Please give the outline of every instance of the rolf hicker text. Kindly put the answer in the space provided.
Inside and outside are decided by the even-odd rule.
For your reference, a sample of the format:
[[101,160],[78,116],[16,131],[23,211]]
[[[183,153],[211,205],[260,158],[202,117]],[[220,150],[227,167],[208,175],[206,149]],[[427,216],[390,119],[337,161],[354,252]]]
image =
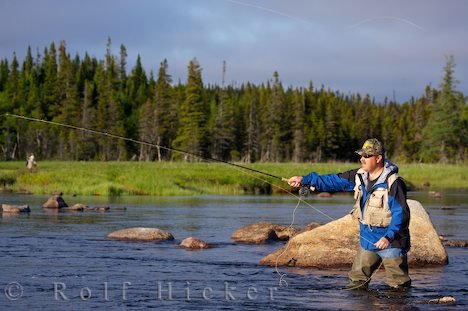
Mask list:
[[124,282],[120,284],[110,286],[109,282],[103,282],[99,286],[93,287],[84,286],[80,288],[74,287],[68,287],[66,283],[62,282],[53,282],[53,298],[57,301],[71,301],[77,299],[84,301],[95,299],[101,299],[108,301],[119,299],[124,301],[129,300],[137,296],[144,295],[148,298],[163,301],[182,300],[189,301],[193,299],[234,301],[239,300],[274,300],[275,294],[278,289],[277,287],[258,288],[253,286],[245,287],[241,287],[227,281],[225,281],[217,286],[203,286],[189,282],[164,282],[160,281],[147,288],[142,288],[131,282]]

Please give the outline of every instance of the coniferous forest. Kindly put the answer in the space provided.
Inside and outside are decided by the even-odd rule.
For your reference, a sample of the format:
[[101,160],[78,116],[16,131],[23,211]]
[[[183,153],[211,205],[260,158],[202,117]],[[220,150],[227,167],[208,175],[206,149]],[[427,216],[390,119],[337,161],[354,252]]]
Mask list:
[[41,160],[165,161],[170,160],[198,161],[199,159],[163,148],[158,148],[62,127],[5,116],[6,113],[15,114],[92,129],[225,161],[265,162],[356,161],[354,151],[367,138],[376,137],[384,141],[389,158],[402,162],[417,162],[466,163],[468,117],[467,98],[456,89],[455,62],[452,56],[447,57],[445,67],[441,69],[441,81],[438,87],[427,86],[419,98],[412,98],[407,102],[399,103],[386,99],[382,102],[376,102],[371,95],[345,94],[311,83],[306,87],[287,87],[282,84],[279,74],[272,69],[272,77],[260,85],[246,83],[239,86],[227,85],[204,85],[201,66],[195,57],[188,64],[186,81],[175,83],[171,79],[168,61],[163,60],[153,73],[144,69],[139,56],[131,69],[127,62],[126,46],[121,45],[119,55],[112,55],[110,38],[104,60],[86,55],[71,56],[63,40],[58,46],[53,42],[34,56],[30,47],[24,60],[18,60],[16,56],[0,60],[0,140],[2,160],[24,160],[32,152]]

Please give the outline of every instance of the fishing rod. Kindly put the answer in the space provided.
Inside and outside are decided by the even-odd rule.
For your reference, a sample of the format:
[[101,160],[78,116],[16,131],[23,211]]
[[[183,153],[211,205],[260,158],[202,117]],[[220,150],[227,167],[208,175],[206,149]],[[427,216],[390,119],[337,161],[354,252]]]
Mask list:
[[246,170],[247,170],[267,176],[286,182],[289,180],[287,178],[281,177],[265,172],[227,161],[222,160],[210,157],[206,157],[193,153],[179,149],[148,142],[127,137],[120,135],[83,127],[76,126],[59,122],[51,121],[30,117],[14,114],[9,113],[5,113],[4,116],[8,117],[12,117],[25,120],[44,123],[63,127],[81,131],[105,136],[119,139],[135,143],[149,146],[159,148],[170,151],[174,151],[183,154],[194,157],[204,160],[213,162],[222,163],[240,168]]
[[[1,116],[12,117],[29,121],[37,122],[54,125],[81,131],[105,136],[135,143],[159,148],[170,151],[174,151],[183,154],[205,160],[230,165],[234,167],[267,176],[280,180],[284,182],[288,182],[288,179],[255,169],[244,166],[226,161],[210,157],[204,157],[190,152],[145,141],[129,138],[124,136],[101,131],[84,127],[81,127],[63,123],[18,115],[16,114],[5,113]],[[301,201],[319,213],[331,220],[335,219],[313,206],[303,199],[309,194],[309,192],[314,190],[314,187],[301,187],[299,190],[299,196],[286,189],[262,179],[257,176],[251,175],[251,176],[268,183],[284,191],[297,198],[298,198],[298,202],[292,213],[292,221],[289,227],[292,228],[295,221],[295,214]],[[285,254],[289,247],[289,242],[281,254],[278,255],[275,264],[275,271],[280,276],[279,283],[279,287],[288,286],[286,279],[285,281],[286,274],[279,271],[278,266],[279,258]],[[366,282],[371,280],[372,275]],[[378,268],[374,273],[377,272]]]

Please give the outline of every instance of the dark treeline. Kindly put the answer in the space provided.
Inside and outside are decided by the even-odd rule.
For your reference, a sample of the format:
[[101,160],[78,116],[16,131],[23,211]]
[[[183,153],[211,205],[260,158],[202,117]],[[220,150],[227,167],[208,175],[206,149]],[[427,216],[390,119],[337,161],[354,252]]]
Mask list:
[[[105,59],[97,59],[88,55],[71,57],[63,40],[57,47],[54,43],[33,57],[30,47],[24,61],[20,63],[14,54],[11,60],[0,60],[0,114],[11,113],[89,128],[223,160],[253,162],[356,160],[354,151],[368,137],[377,137],[385,142],[388,156],[402,162],[433,162],[456,163],[464,162],[467,143],[467,107],[464,95],[455,90],[454,62],[452,57],[448,57],[440,87],[436,89],[429,86],[421,92],[422,96],[401,104],[386,99],[378,104],[369,95],[351,94],[345,95],[338,92],[315,87],[312,83],[307,87],[284,87],[277,72],[265,83],[258,85],[247,83],[240,86],[203,85],[201,66],[195,58],[189,62],[186,83],[173,83],[169,74],[167,60],[162,61],[156,76],[151,71],[148,76],[138,57],[131,71],[127,71],[127,49],[121,44],[119,56],[111,54],[111,42],[109,38]],[[5,160],[24,160],[30,152],[40,159],[63,160],[191,160],[195,159],[161,148],[155,148],[56,126],[9,117],[1,117],[0,122],[1,158]]]

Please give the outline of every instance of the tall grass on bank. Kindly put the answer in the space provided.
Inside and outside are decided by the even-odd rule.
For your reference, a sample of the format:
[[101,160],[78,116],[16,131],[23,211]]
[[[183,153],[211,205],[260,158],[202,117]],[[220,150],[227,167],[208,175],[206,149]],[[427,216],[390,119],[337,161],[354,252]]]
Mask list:
[[[66,194],[114,196],[119,195],[146,195],[157,196],[261,194],[282,193],[281,189],[277,187],[272,187],[270,183],[289,190],[289,186],[277,179],[224,164],[220,163],[144,162],[55,162],[47,161],[38,163],[37,170],[30,174],[24,166],[24,162],[0,162],[0,181],[4,175],[9,184],[4,186],[15,191],[25,191],[37,194],[49,194],[53,192],[62,192]],[[413,188],[422,188],[426,190],[449,189],[468,189],[468,166],[464,166],[433,164],[406,164],[400,166],[400,174]],[[358,167],[358,163],[258,163],[254,164],[238,163],[280,177],[289,177],[295,175],[305,175],[312,171],[316,171],[320,174],[339,172]]]

